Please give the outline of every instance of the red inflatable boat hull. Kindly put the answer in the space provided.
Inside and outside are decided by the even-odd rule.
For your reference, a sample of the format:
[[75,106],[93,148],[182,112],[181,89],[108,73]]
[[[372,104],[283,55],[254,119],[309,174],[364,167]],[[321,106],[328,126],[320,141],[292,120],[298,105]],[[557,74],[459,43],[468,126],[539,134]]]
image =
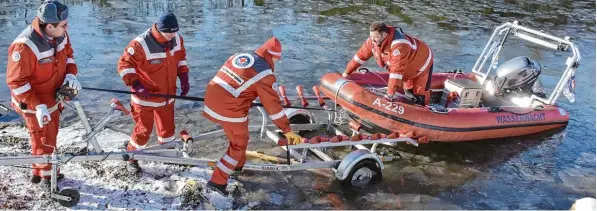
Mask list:
[[[531,108],[509,107],[504,107],[502,111],[491,111],[487,108],[456,108],[445,114],[433,112],[427,107],[399,102],[391,102],[367,90],[362,86],[384,87],[388,77],[387,73],[352,74],[349,80],[336,73],[330,73],[323,76],[321,80],[321,90],[323,94],[336,102],[342,107],[367,130],[371,133],[413,132],[418,136],[426,136],[429,141],[454,142],[513,137],[534,134],[566,126],[569,120],[569,114],[564,110],[554,106],[546,105],[543,110],[535,110]],[[443,89],[443,83],[448,77],[465,78],[470,76],[460,73],[433,73],[431,89]]]

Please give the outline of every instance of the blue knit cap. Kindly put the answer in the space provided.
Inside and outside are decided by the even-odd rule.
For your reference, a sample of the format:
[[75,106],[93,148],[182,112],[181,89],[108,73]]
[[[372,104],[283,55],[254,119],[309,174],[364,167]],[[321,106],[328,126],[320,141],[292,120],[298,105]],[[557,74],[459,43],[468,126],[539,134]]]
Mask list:
[[157,27],[158,31],[168,33],[173,33],[178,31],[179,29],[179,27],[177,19],[175,15],[171,13],[161,16],[158,23],[157,22]]

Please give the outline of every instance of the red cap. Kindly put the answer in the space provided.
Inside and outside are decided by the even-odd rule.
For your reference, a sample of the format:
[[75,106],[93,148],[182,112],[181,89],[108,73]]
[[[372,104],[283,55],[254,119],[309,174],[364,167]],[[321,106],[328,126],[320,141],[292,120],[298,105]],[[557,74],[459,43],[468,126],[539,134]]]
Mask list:
[[265,53],[270,54],[272,58],[281,59],[282,51],[282,47],[279,41],[276,37],[273,37],[268,40],[260,47],[255,52],[261,56],[264,56]]

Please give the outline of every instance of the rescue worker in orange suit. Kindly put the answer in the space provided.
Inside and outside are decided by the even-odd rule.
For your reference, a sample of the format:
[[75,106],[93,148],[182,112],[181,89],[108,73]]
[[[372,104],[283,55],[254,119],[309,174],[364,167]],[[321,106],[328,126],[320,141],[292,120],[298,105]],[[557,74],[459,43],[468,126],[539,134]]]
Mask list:
[[[63,108],[62,101],[58,100],[58,93],[64,91],[75,93],[82,88],[76,77],[78,71],[69,37],[66,32],[68,28],[68,7],[56,1],[46,1],[41,4],[37,11],[37,15],[32,22],[13,42],[9,47],[6,80],[8,86],[11,91],[11,104],[15,111],[24,118],[31,140],[31,151],[33,155],[50,155],[56,146],[59,125],[60,115]],[[51,174],[51,164],[33,164],[30,181],[37,184],[43,181],[43,185],[49,185]],[[58,173],[58,180],[64,178],[63,174]]]
[[384,23],[380,22],[374,22],[370,27],[370,36],[354,56],[348,64],[342,76],[347,77],[373,56],[376,60],[378,65],[390,71],[386,98],[391,99],[395,99],[395,92],[402,89],[406,97],[416,104],[428,104],[430,97],[430,85],[433,68],[433,51],[424,42],[418,39],[404,33],[401,28],[388,26]]
[[[157,23],[131,41],[125,49],[119,60],[117,70],[125,85],[129,86],[135,94],[131,96],[131,111],[135,125],[133,132],[127,146],[128,151],[145,148],[155,123],[159,144],[164,144],[173,141],[175,137],[174,108],[174,99],[153,96],[149,94],[162,94],[175,95],[177,88],[177,76],[180,81],[181,87],[181,95],[184,96],[188,93],[190,88],[188,76],[189,69],[187,65],[186,54],[183,39],[177,32],[179,28],[177,19],[174,14],[170,13],[161,17]],[[128,162],[127,169],[132,172],[140,172],[141,168],[135,159]]]
[[241,172],[246,160],[246,151],[249,139],[248,120],[248,113],[252,103],[258,97],[275,125],[283,132],[290,144],[298,144],[302,138],[292,131],[287,117],[281,104],[277,91],[276,77],[273,75],[275,62],[281,58],[282,48],[278,38],[272,37],[256,50],[252,52],[239,53],[231,56],[219,70],[216,75],[208,84],[206,91],[203,115],[211,121],[221,125],[229,141],[229,145],[226,152],[216,165],[210,180],[207,185],[210,190],[218,192],[223,195],[228,195],[227,186],[227,180],[231,174]]

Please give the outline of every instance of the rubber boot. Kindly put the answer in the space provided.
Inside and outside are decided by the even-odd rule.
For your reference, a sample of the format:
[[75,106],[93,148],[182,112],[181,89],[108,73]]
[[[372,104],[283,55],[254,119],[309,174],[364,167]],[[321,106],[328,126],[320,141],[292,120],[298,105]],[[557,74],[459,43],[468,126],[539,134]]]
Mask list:
[[207,184],[207,190],[211,191],[216,192],[223,196],[228,196],[229,194],[229,193],[226,189],[227,185],[221,185],[214,183],[210,181]]
[[131,173],[137,173],[142,172],[142,170],[140,166],[139,165],[137,160],[134,160],[127,162],[127,170]]
[[[47,191],[50,191],[51,185],[51,179],[49,178],[43,178],[40,185],[42,188],[43,189]],[[57,182],[59,182],[64,179],[64,174],[60,173],[59,173],[57,177]],[[57,191],[59,190],[54,190]]]
[[32,175],[30,178],[30,182],[34,184],[36,184],[40,183],[42,179],[41,176],[37,175]]

